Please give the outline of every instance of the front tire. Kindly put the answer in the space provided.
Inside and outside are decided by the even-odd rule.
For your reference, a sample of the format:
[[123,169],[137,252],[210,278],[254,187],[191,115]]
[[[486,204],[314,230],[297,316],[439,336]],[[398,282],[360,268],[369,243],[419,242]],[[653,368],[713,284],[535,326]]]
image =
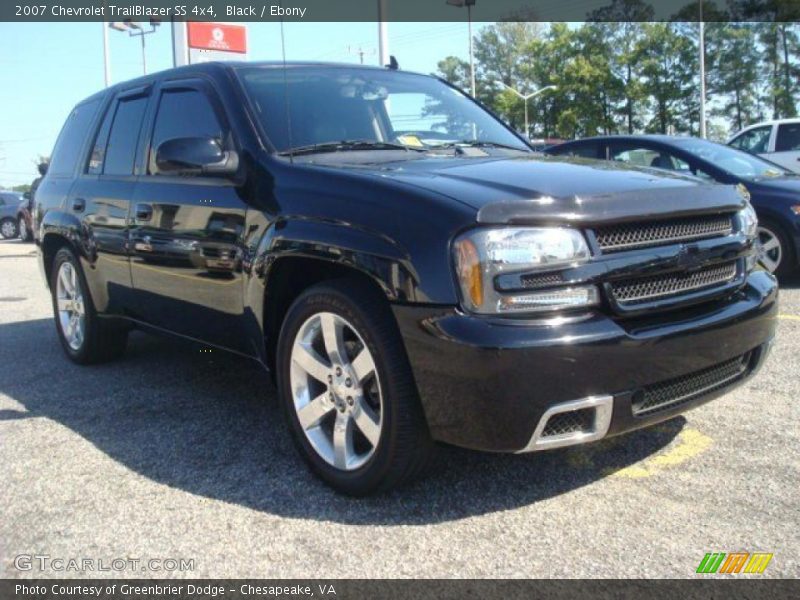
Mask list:
[[79,261],[70,249],[64,247],[57,252],[53,263],[50,286],[57,333],[63,348],[69,359],[78,364],[90,364],[104,362],[118,357],[123,353],[127,342],[127,330],[112,322],[99,317],[96,311]]
[[15,239],[18,235],[18,229],[16,221],[9,217],[0,221],[0,235],[5,239]]
[[313,471],[336,490],[349,495],[362,496],[394,488],[416,478],[427,462],[432,445],[404,347],[391,311],[384,297],[369,285],[356,280],[337,280],[312,287],[299,296],[287,312],[278,341],[277,368],[279,395],[294,439],[301,453]]

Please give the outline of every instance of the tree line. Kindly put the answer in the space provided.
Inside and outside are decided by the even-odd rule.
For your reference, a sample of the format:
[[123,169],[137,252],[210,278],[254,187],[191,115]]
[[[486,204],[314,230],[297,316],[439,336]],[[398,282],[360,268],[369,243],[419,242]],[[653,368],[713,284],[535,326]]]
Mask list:
[[[593,21],[573,28],[563,23],[499,23],[483,28],[474,39],[478,98],[520,131],[524,129],[524,104],[520,98],[501,84],[513,87],[523,94],[554,84],[557,88],[529,100],[530,137],[572,138],[615,133],[663,133],[699,135],[700,100],[699,24],[691,21],[654,22],[640,21],[611,22]],[[800,27],[797,22],[738,22],[721,20],[705,24],[707,134],[711,139],[723,139],[751,123],[769,119],[797,116],[800,91]],[[468,91],[469,87],[469,62],[450,55],[439,62],[437,75]]]

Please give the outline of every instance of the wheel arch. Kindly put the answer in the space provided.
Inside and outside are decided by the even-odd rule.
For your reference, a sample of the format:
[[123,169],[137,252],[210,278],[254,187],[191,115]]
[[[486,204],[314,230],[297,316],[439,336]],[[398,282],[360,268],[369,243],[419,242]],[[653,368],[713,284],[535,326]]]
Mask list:
[[416,302],[425,296],[419,289],[419,279],[407,253],[397,244],[384,236],[338,223],[306,221],[282,221],[272,226],[261,241],[252,269],[253,274],[244,300],[259,321],[258,331],[263,342],[259,345],[265,364],[274,372],[277,340],[283,320],[291,304],[302,292],[315,284],[334,279],[350,278],[364,283],[380,293],[387,301]]

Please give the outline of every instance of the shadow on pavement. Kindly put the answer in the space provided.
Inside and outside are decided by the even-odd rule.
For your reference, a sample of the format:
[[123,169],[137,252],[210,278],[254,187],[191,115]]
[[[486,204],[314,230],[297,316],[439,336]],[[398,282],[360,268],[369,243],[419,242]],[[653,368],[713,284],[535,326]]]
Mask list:
[[661,426],[582,448],[525,455],[486,454],[442,446],[429,476],[403,490],[376,498],[357,500],[337,495],[310,474],[292,445],[268,375],[256,363],[215,351],[201,353],[199,348],[171,340],[133,333],[124,359],[113,363],[90,367],[75,366],[63,356],[50,318],[0,325],[0,391],[25,407],[0,411],[0,422],[43,416],[69,428],[120,464],[154,481],[190,493],[286,517],[359,524],[414,525],[436,523],[519,507],[574,490],[645,458],[667,445],[681,430],[686,421],[679,417]]

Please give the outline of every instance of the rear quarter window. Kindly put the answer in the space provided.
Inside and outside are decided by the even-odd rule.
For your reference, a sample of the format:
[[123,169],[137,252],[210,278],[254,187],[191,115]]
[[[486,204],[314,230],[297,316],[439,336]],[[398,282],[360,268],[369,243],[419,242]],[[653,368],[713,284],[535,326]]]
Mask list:
[[779,152],[800,151],[800,123],[791,123],[789,124],[781,124],[778,128],[775,151]]
[[94,116],[101,100],[97,99],[76,106],[67,118],[53,150],[48,171],[50,175],[59,176],[72,175],[78,162]]

